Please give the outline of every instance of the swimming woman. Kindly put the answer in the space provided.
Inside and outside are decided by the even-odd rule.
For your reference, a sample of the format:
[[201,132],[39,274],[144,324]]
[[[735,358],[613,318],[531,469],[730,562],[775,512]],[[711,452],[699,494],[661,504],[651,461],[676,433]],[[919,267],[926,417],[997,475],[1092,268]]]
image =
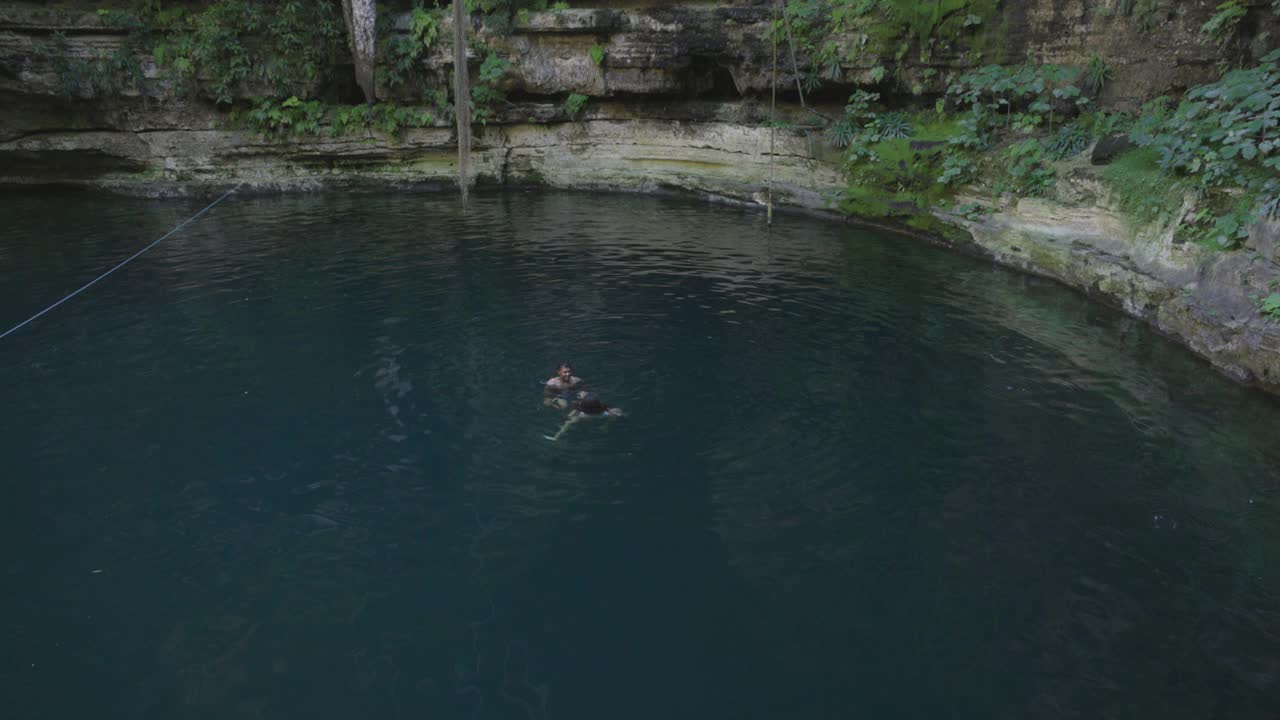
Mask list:
[[595,393],[582,391],[577,394],[577,398],[565,422],[554,436],[544,436],[547,440],[556,441],[575,423],[583,419],[599,417],[622,417],[625,413],[619,408],[611,407],[602,402]]

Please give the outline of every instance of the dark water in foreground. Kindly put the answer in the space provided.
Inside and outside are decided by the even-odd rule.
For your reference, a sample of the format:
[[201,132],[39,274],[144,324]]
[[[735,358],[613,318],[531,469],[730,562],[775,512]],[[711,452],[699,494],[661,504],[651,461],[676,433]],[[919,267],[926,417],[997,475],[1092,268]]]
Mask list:
[[[538,193],[480,197],[464,215],[453,198],[350,196],[233,198],[104,284],[1,342],[0,705],[6,718],[1220,718],[1273,720],[1280,711],[1280,405],[1229,383],[1138,324],[1058,287],[897,238],[784,216],[770,237],[756,213],[665,199]],[[204,203],[0,195],[0,330],[9,327],[163,233]],[[544,440],[561,418],[540,404],[539,386],[563,357],[630,418],[577,425],[557,444]]]

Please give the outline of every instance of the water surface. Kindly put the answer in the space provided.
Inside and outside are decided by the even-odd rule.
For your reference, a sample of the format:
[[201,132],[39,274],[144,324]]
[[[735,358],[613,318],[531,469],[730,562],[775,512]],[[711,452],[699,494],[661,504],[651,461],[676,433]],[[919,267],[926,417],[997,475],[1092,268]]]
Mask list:
[[[477,197],[465,213],[454,198],[419,196],[234,197],[104,283],[0,343],[0,446],[4,459],[0,530],[0,692],[6,717],[343,718],[1275,718],[1280,699],[1280,407],[1230,382],[1137,323],[1057,286],[892,236],[783,216],[770,233],[756,212],[670,199],[539,192]],[[0,196],[0,326],[7,329],[173,227],[204,203],[24,194]],[[563,358],[627,419],[580,424],[551,444],[561,416],[540,403],[540,386]]]

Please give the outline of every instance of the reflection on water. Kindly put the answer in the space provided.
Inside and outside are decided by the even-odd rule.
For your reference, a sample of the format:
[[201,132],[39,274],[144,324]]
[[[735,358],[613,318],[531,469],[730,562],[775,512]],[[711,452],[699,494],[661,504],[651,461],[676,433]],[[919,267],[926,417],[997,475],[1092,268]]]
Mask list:
[[[1280,691],[1280,520],[1274,402],[1230,384],[1139,325],[1054,286],[901,239],[786,217],[770,233],[755,213],[683,201],[534,192],[477,197],[466,211],[449,197],[234,197],[104,285],[0,345],[8,503],[0,524],[0,636],[12,661],[0,670],[0,687],[28,717],[146,713],[176,716],[711,717],[1266,717]],[[197,203],[22,195],[0,198],[0,322],[13,324],[183,219]],[[578,424],[557,444],[542,440],[562,419],[540,403],[540,384],[567,359],[606,401],[631,411],[624,421]]]

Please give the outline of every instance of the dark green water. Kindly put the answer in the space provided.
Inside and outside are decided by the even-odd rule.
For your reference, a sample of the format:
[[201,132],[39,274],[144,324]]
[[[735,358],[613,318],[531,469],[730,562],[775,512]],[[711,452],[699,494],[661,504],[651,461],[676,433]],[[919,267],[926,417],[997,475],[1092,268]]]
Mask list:
[[[480,197],[465,214],[454,199],[425,196],[235,197],[83,296],[0,342],[0,427],[4,500],[0,508],[0,703],[7,718],[1219,718],[1272,720],[1280,710],[1280,405],[1224,380],[1142,326],[1056,286],[897,238],[785,216],[770,236],[757,213],[661,198],[538,193]],[[0,330],[8,328],[165,232],[204,203],[66,196],[0,195]],[[540,403],[540,384],[563,358],[629,418],[578,425],[551,444],[560,416]]]

